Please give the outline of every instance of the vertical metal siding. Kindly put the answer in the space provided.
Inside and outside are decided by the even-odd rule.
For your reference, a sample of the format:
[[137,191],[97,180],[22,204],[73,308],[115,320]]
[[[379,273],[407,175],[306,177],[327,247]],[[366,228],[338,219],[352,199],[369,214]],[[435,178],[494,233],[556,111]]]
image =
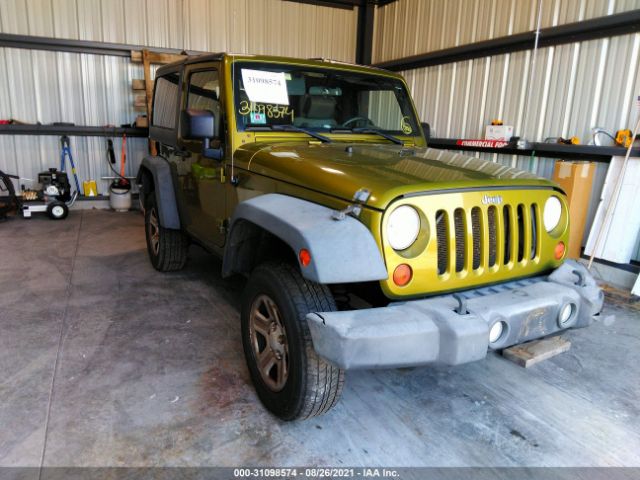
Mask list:
[[[0,32],[197,50],[277,54],[304,57],[326,57],[346,61],[355,61],[357,12],[274,0],[0,0]],[[134,110],[131,79],[143,77],[142,67],[125,58],[82,54],[32,51],[16,49],[0,48],[0,119],[13,118],[28,122],[73,122],[78,125],[118,125],[132,122],[139,111]],[[0,136],[0,169],[33,179],[39,171],[59,164],[59,138],[51,136]],[[100,182],[100,177],[112,175],[105,161],[106,139],[97,137],[71,137],[71,145],[81,181],[90,178],[98,180],[101,193],[108,189],[108,181]],[[134,175],[146,150],[146,139],[127,139],[127,175]],[[120,139],[115,139],[116,156],[120,153]]]
[[[532,50],[402,72],[413,94],[421,119],[430,123],[433,136],[461,138],[483,138],[485,127],[494,117],[514,126],[516,135],[532,140],[541,141],[548,137],[577,135],[584,144],[591,140],[591,127],[600,126],[612,132],[621,128],[631,128],[638,113],[633,101],[634,96],[640,95],[640,34],[622,36],[540,49],[535,53],[535,69],[530,79],[534,57]],[[399,0],[377,10],[373,62],[393,59],[536,29],[538,2],[531,0]],[[640,8],[640,0],[542,0],[541,28],[558,25]],[[552,176],[555,160],[475,153],[480,157],[532,171],[548,178]],[[606,172],[606,165],[598,165],[592,200],[589,210],[589,222],[593,218]],[[636,259],[640,259],[640,245]]]

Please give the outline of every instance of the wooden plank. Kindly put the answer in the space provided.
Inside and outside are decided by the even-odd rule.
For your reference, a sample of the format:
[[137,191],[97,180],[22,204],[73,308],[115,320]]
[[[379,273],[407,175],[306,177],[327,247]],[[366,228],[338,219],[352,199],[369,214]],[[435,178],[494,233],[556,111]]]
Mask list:
[[[146,49],[142,51],[142,56],[144,75],[146,95],[147,113],[147,118],[151,120],[153,118],[152,115],[153,84],[153,80],[151,76],[151,53]],[[149,153],[153,156],[157,156],[157,147],[155,141],[149,139]]]
[[[620,289],[608,284],[600,284],[608,304],[613,304],[613,305],[638,311],[640,311],[640,299],[637,293]],[[635,289],[639,283],[637,280]]]
[[134,100],[134,106],[137,107],[147,107],[147,98],[146,94],[138,94],[140,95],[135,95]]
[[172,63],[183,59],[187,56],[185,55],[155,52],[147,50],[142,51],[131,51],[131,61],[135,63],[144,63],[143,59],[144,55],[144,51],[148,52],[147,56],[150,63],[153,64],[163,64]]
[[132,89],[135,90],[145,90],[145,83],[144,79],[133,79],[132,82]]
[[506,358],[523,367],[527,368],[535,364],[569,350],[572,344],[569,341],[560,336],[552,337],[533,341],[511,347],[502,351],[502,355]]

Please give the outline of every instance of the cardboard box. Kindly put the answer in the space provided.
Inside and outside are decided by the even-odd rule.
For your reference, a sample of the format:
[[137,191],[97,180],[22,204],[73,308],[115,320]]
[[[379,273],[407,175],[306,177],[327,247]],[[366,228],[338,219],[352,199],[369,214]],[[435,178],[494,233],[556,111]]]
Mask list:
[[141,128],[148,128],[148,120],[146,115],[137,115],[135,123],[136,127]]
[[569,204],[570,226],[570,232],[567,258],[580,258],[586,222],[596,164],[592,162],[557,161],[554,168],[553,181],[557,183],[566,192]]
[[501,125],[487,125],[485,132],[485,140],[498,140],[509,141],[513,135],[513,126]]

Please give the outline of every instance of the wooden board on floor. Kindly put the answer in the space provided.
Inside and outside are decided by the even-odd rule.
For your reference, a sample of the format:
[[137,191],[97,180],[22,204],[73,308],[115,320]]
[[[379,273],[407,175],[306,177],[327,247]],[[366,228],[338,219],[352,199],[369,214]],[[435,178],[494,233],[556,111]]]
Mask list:
[[511,347],[503,350],[502,355],[506,358],[521,366],[527,368],[535,364],[569,350],[572,344],[569,341],[560,336],[543,339],[529,342]]
[[[602,284],[601,287],[605,294],[605,297],[608,303],[618,306],[635,310],[640,311],[640,297],[635,293],[620,289],[608,284]],[[636,283],[639,289],[640,287],[640,280]]]

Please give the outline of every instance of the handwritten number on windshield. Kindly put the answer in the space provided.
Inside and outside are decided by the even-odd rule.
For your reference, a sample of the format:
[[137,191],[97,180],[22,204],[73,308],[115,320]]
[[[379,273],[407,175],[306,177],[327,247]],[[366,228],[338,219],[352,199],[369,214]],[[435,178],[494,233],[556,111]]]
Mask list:
[[274,119],[283,119],[286,117],[290,117],[291,122],[293,122],[294,116],[294,111],[288,106],[273,104],[267,104],[252,102],[245,100],[241,100],[238,112],[241,115],[246,116],[252,113],[258,113],[265,114],[267,118]]

